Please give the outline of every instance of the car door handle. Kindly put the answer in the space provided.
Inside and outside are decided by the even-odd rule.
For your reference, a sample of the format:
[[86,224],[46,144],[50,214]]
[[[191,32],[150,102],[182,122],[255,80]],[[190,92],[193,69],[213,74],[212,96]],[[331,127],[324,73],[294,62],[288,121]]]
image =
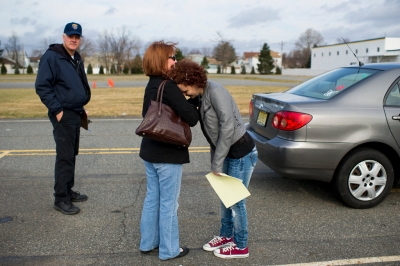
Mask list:
[[400,115],[398,116],[392,116],[392,119],[395,120],[400,120]]

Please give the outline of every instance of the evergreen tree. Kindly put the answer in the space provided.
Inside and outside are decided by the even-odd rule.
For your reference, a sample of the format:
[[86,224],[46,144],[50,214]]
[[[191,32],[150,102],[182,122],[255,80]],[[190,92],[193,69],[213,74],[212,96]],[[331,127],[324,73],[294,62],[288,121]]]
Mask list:
[[129,68],[127,64],[124,64],[123,73],[125,74],[129,74]]
[[143,74],[144,72],[143,73],[142,63],[142,59],[140,55],[138,54],[137,54],[134,59],[130,63],[132,67],[131,68],[131,74]]
[[19,68],[17,67],[15,67],[14,75],[15,74],[20,74]]
[[104,74],[104,67],[101,65],[99,70],[99,74]]
[[181,50],[180,49],[176,49],[176,51],[175,56],[177,61],[179,61],[185,58],[183,55]]
[[204,56],[202,61],[201,64],[201,65],[206,71],[208,74],[207,69],[211,68],[209,66],[209,61],[208,61],[206,56]]
[[256,74],[255,71],[254,67],[252,67],[251,74]]
[[142,67],[132,67],[131,70],[131,74],[142,74],[144,73]]
[[311,53],[310,55],[307,62],[305,66],[305,68],[311,68]]
[[233,66],[231,66],[231,73],[229,74],[236,74],[235,67]]
[[110,74],[116,74],[116,69],[114,64],[112,64],[110,72]]
[[2,61],[1,72],[2,76],[3,75],[7,74],[7,69]]
[[218,65],[217,70],[217,74],[221,74],[221,67],[222,66]]
[[265,43],[264,44],[259,55],[259,64],[257,64],[259,73],[262,74],[270,74],[272,69],[274,68],[274,61],[272,58],[269,46]]
[[32,65],[28,65],[27,70],[27,74],[33,74],[33,70],[31,66]]
[[280,69],[277,65],[276,68],[275,74],[277,75],[281,75],[282,74],[281,67]]
[[244,65],[243,65],[241,69],[241,74],[246,74],[246,69]]
[[93,74],[93,69],[91,64],[89,62],[87,69],[87,74]]

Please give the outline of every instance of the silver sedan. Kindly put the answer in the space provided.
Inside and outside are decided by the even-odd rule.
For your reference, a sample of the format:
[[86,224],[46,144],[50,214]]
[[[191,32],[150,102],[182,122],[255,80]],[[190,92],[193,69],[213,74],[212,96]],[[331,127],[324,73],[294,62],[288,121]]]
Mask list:
[[386,198],[393,186],[399,184],[400,177],[400,63],[384,63],[339,68],[311,79],[283,93],[264,93],[254,94],[250,103],[250,120],[246,128],[255,141],[259,152],[259,159],[277,173],[288,178],[309,179],[331,182],[340,199],[349,206],[355,208],[368,208],[376,206]]

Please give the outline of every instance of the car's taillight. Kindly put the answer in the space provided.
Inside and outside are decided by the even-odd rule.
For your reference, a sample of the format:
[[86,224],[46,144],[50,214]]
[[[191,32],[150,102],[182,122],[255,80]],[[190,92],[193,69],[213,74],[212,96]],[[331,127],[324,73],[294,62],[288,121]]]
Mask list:
[[278,111],[274,116],[272,122],[272,126],[280,130],[291,131],[297,130],[298,129],[306,125],[312,120],[312,116],[309,114],[296,112],[288,111]]
[[249,112],[250,120],[253,116],[253,105],[252,100],[250,100],[249,107]]

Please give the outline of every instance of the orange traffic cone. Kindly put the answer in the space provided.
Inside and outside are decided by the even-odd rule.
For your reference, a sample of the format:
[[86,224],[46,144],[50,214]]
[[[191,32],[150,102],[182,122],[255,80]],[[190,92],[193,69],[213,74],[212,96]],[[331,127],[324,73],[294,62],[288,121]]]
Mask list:
[[96,88],[96,81],[93,81],[92,86],[92,88]]
[[112,79],[108,79],[108,85],[112,88],[114,88],[114,83]]

